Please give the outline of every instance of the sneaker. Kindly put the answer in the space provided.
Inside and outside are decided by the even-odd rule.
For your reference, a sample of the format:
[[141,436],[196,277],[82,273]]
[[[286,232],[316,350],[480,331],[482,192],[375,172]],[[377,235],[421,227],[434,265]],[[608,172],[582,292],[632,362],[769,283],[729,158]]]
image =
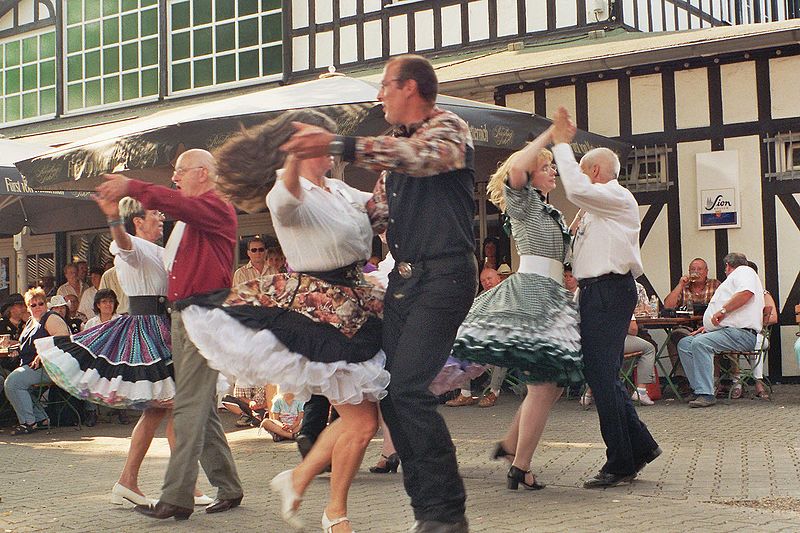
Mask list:
[[633,401],[637,401],[642,405],[646,406],[650,406],[654,405],[654,401],[650,398],[646,390],[642,389],[636,389],[632,394],[631,398]]
[[249,416],[245,414],[242,414],[239,419],[234,423],[238,427],[250,427],[251,425],[252,417]]
[[468,406],[473,405],[479,401],[476,397],[466,396],[460,394],[457,398],[447,401],[446,404],[448,406]]
[[496,404],[497,396],[494,392],[491,391],[482,397],[478,403],[479,407],[485,408],[486,407],[492,407]]
[[715,397],[711,395],[699,395],[696,399],[689,402],[689,408],[702,408],[709,407],[714,405],[718,402]]

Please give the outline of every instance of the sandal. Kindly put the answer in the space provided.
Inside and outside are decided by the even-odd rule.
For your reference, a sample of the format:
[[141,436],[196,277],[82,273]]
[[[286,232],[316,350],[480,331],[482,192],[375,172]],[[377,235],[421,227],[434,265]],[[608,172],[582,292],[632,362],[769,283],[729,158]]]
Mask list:
[[350,522],[349,517],[345,516],[332,519],[329,519],[326,512],[323,512],[322,519],[322,528],[325,533],[332,533],[332,528],[337,525],[344,522]]
[[13,430],[11,434],[12,436],[32,434],[36,431],[36,424],[18,424]]
[[730,394],[731,399],[741,399],[743,394],[743,391],[741,383],[738,383],[734,384]]

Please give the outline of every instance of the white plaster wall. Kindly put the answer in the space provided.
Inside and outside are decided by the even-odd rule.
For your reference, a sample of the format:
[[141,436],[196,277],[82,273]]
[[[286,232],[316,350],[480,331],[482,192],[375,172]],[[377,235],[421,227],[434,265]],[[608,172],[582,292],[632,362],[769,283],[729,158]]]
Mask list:
[[339,0],[339,9],[340,17],[345,18],[343,17],[355,16],[357,12],[357,5],[356,0]]
[[333,65],[333,32],[331,31],[316,33],[315,46],[315,68],[321,68],[331,66]]
[[[488,4],[488,0],[479,0],[468,3],[469,29],[469,35],[470,41],[477,41],[489,39],[489,27]],[[503,16],[501,14],[497,16]]]
[[556,27],[560,28],[563,27],[577,26],[577,2],[565,1],[560,2],[556,2]]
[[634,2],[637,0],[623,0],[622,4],[623,6],[623,22],[630,26],[636,26],[636,20],[634,16]]
[[453,5],[441,8],[442,22],[442,45],[445,46],[459,44],[462,42],[461,22],[461,9],[459,5]]
[[651,8],[653,23],[653,31],[657,32],[664,31],[664,20],[660,4],[660,2],[656,0],[650,0],[650,4]]
[[800,88],[800,55],[791,57],[775,58],[769,60],[770,78],[770,89],[773,118],[800,117],[800,98],[798,98],[798,88]]
[[315,22],[318,24],[324,23],[328,23],[333,21],[333,4],[332,0],[315,0]]
[[[669,231],[667,207],[663,206],[653,226],[641,247],[641,254],[644,271],[661,301],[671,290],[670,282],[668,236]],[[640,221],[649,210],[649,205],[639,205]]]
[[340,63],[349,63],[357,61],[357,24],[351,24],[346,26],[342,26],[340,30]]
[[292,38],[292,67],[293,71],[298,71],[307,70],[309,67],[309,40],[308,36],[302,36]]
[[389,18],[389,55],[396,55],[408,52],[408,30],[407,15],[400,15]]
[[[797,250],[800,250],[800,231],[791,218],[780,200],[775,197],[778,251],[778,306],[782,311],[787,304],[786,300],[798,274]],[[795,334],[798,330],[797,325],[781,327],[782,351],[782,370],[784,376],[795,376],[800,375],[800,370],[798,366],[794,350],[794,343],[797,338]],[[795,201],[800,202],[800,194],[793,194]],[[789,313],[795,314],[792,308]]]
[[587,84],[588,116],[588,127],[589,131],[602,135],[614,137],[619,135],[620,126],[619,123],[619,109],[618,86],[617,80],[605,80]]
[[307,0],[292,0],[292,25],[293,29],[304,28],[309,26],[309,21],[308,4]]
[[758,136],[750,136],[725,139],[724,150],[737,150],[739,155],[740,190],[741,208],[741,228],[729,229],[728,233],[729,251],[741,251],[751,260],[757,263],[760,270],[763,270],[764,258],[763,212],[761,201],[761,193],[760,142]]
[[576,103],[574,86],[565,86],[563,87],[550,88],[546,90],[546,111],[547,117],[553,117],[558,108],[561,106],[565,107],[574,118],[575,115]]
[[534,107],[534,93],[532,90],[527,92],[511,94],[506,95],[506,106],[510,108],[516,109],[527,112],[533,113]]
[[382,38],[381,21],[379,20],[364,22],[364,49],[365,59],[370,59],[382,56]]
[[526,32],[532,32],[546,30],[547,28],[547,4],[546,0],[526,0],[525,4],[526,22]]
[[666,9],[666,15],[664,21],[664,31],[674,31],[676,23],[675,18],[674,10]]
[[363,0],[365,13],[367,12],[380,11],[382,8],[381,0]]
[[676,103],[676,122],[678,129],[710,126],[709,116],[708,77],[706,68],[682,70],[674,72]]
[[[781,326],[781,368],[783,376],[796,376],[800,375],[800,367],[798,367],[794,345],[797,339],[796,334],[798,330],[797,326]],[[764,371],[768,376],[768,365],[764,365]]]
[[679,194],[681,229],[682,267],[686,269],[690,260],[696,257],[704,258],[707,262],[711,273],[716,271],[714,230],[698,230],[696,161],[695,154],[711,152],[711,142],[705,140],[692,142],[679,143],[677,147]]
[[516,0],[497,0],[497,10],[498,14],[497,21],[497,35],[502,37],[503,36],[516,34],[518,29],[518,16],[516,6]]
[[36,6],[33,0],[24,0],[19,3],[19,24],[21,25],[34,22],[34,17]]
[[631,94],[631,118],[633,134],[660,132],[664,131],[663,114],[663,100],[662,83],[660,73],[651,75],[637,76],[630,78]]
[[416,12],[414,15],[415,19],[415,44],[416,50],[421,50],[432,49],[434,46],[434,24],[433,11],[430,10]]
[[720,66],[723,110],[723,121],[727,124],[756,121],[758,119],[757,86],[755,61],[744,62],[724,65]]

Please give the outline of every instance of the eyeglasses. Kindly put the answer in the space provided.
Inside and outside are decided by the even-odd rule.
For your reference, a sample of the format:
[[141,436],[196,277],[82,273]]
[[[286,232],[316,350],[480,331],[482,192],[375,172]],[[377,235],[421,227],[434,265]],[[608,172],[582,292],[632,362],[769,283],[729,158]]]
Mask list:
[[380,81],[380,86],[381,90],[385,90],[387,86],[388,86],[393,82],[406,81],[400,78],[391,78],[391,79]]
[[194,167],[183,168],[179,167],[174,169],[173,175],[182,175],[191,170],[205,168],[201,166],[196,166]]
[[253,253],[265,252],[266,250],[266,249],[262,247],[260,248],[250,248],[249,251]]
[[34,307],[44,306],[47,304],[44,302],[31,302],[29,305],[29,307],[33,308]]

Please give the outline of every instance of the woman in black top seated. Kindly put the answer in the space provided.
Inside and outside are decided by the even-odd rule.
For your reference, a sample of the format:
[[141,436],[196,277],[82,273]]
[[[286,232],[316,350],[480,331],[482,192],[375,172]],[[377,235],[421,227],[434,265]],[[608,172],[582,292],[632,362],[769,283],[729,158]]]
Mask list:
[[42,366],[34,344],[35,339],[58,335],[69,335],[70,331],[64,319],[54,311],[48,311],[45,292],[39,287],[27,290],[24,297],[26,305],[31,315],[20,337],[20,365],[5,380],[5,393],[19,420],[19,425],[13,430],[12,435],[21,435],[33,433],[37,424],[47,420],[47,415],[39,405],[35,405],[29,391],[32,386],[41,383],[53,383]]

